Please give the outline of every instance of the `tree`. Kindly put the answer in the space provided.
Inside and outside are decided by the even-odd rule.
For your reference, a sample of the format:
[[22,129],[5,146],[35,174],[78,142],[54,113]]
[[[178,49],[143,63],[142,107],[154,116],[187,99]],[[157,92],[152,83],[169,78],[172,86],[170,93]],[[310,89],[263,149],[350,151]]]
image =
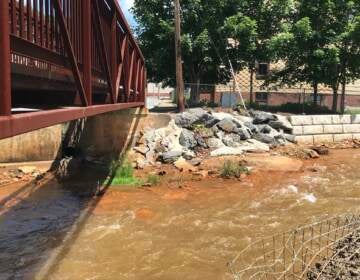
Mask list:
[[272,38],[269,45],[277,60],[282,60],[286,62],[285,68],[277,72],[269,79],[268,83],[276,82],[280,84],[293,85],[299,83],[311,84],[314,91],[314,104],[317,104],[318,88],[319,84],[324,84],[330,87],[333,92],[333,103],[332,108],[334,112],[337,111],[338,103],[338,93],[339,85],[342,84],[343,91],[342,98],[342,107],[344,107],[345,87],[347,83],[357,77],[359,59],[358,54],[359,42],[356,35],[356,17],[359,13],[358,6],[354,1],[346,0],[302,0],[298,2],[297,11],[290,26]]
[[227,18],[224,25],[224,33],[229,37],[233,38],[235,43],[232,45],[231,56],[236,62],[237,70],[248,69],[250,73],[250,103],[254,101],[253,94],[254,75],[256,71],[256,62],[270,62],[272,56],[267,45],[272,36],[280,31],[282,25],[286,23],[293,10],[293,0],[275,0],[271,1],[261,0],[245,0],[239,2],[237,9],[240,12]]
[[[181,4],[182,12],[182,49],[184,73],[185,80],[191,84],[208,83],[214,84],[224,82],[230,80],[230,74],[227,70],[220,67],[223,62],[221,57],[225,57],[226,43],[226,39],[219,36],[219,30],[222,26],[226,17],[232,14],[234,10],[234,4],[230,3],[237,1],[221,0],[182,0]],[[151,81],[158,82],[163,82],[167,85],[175,86],[175,72],[174,25],[174,9],[172,0],[135,0],[133,11],[139,26],[136,31],[137,36],[147,62],[148,74]],[[198,91],[193,90],[191,96],[192,101],[196,103],[199,99]]]

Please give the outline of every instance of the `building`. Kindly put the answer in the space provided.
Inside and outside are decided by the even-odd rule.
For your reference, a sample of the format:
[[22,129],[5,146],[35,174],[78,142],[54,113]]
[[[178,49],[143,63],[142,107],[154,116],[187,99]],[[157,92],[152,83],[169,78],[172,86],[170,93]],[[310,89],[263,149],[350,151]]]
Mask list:
[[[256,70],[253,83],[254,101],[258,103],[275,106],[287,103],[299,103],[312,102],[313,98],[313,89],[310,85],[276,88],[265,88],[262,86],[265,78],[273,71],[283,66],[282,63],[275,64],[261,63],[257,63]],[[345,103],[346,107],[360,107],[360,80],[358,80],[353,83],[348,84],[346,88],[346,96]],[[250,73],[246,68],[236,75],[236,80],[243,96],[246,101],[250,101]],[[333,96],[332,89],[323,85],[319,85],[318,104],[325,106],[331,109]],[[221,104],[224,97],[224,95],[236,93],[234,81],[230,81],[227,85],[216,85],[215,103]],[[339,107],[340,105],[340,99],[341,89],[339,89]],[[208,96],[202,96],[201,99],[208,99]]]

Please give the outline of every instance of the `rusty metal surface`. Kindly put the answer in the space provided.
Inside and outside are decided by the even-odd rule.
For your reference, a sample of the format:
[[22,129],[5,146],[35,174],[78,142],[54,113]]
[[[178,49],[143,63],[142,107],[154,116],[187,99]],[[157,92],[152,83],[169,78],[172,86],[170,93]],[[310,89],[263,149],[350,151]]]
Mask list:
[[[67,120],[101,113],[126,108],[143,105],[145,101],[146,81],[146,71],[145,60],[120,7],[117,0],[6,0],[0,2],[0,138],[7,137],[35,129]],[[47,110],[36,113],[32,113],[17,115],[11,115],[11,108],[27,105],[21,98],[26,95],[26,101],[31,100],[31,108],[36,109],[37,104],[42,104],[42,110],[45,102],[34,91],[34,85],[39,84],[39,90],[50,89],[64,81],[68,82],[61,90],[65,95],[74,97],[70,106],[83,106],[83,108],[71,109]],[[70,104],[60,104],[64,98],[50,98],[48,108],[64,107]],[[21,94],[14,95],[14,90],[21,90]],[[49,90],[48,95],[53,93]]]
[[18,114],[10,116],[4,116],[0,117],[0,139],[2,139],[28,132],[61,123],[77,119],[89,117],[113,111],[132,108],[141,107],[145,104],[141,102],[134,102],[132,103],[128,103],[100,105],[85,107],[69,108],[35,112]]

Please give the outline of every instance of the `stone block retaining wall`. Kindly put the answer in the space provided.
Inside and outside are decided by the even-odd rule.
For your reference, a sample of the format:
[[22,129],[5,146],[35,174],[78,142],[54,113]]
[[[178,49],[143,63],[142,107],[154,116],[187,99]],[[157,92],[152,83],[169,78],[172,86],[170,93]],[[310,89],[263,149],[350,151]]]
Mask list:
[[360,139],[360,115],[303,115],[299,116],[290,116],[289,119],[294,128],[292,133],[296,136],[296,140],[298,143],[311,144],[319,144],[329,142],[338,142],[350,139]]

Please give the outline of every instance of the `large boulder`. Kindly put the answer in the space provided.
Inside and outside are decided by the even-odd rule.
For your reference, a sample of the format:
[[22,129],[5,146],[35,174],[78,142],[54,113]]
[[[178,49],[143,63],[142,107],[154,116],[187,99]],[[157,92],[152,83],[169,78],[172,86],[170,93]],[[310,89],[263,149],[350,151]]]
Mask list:
[[168,151],[170,152],[163,153],[160,157],[161,161],[164,163],[173,163],[179,159],[182,155],[182,151]]
[[206,148],[204,149],[208,148],[207,144],[204,138],[202,137],[200,136],[202,135],[196,134],[194,135],[196,142],[197,140],[197,144],[201,147]]
[[226,132],[229,133],[233,132],[237,127],[237,126],[233,121],[233,120],[229,118],[226,118],[222,120],[217,124],[217,127]]
[[214,119],[215,118],[203,109],[201,108],[192,108],[194,109],[190,109],[187,111],[182,113],[175,116],[175,124],[178,126],[185,128],[192,128],[193,125],[197,123],[205,123],[209,121]]
[[261,153],[268,152],[270,151],[270,147],[268,145],[258,141],[254,139],[249,139],[249,140],[243,143],[240,147],[244,152],[257,153]]
[[273,128],[279,130],[283,130],[283,131],[288,133],[292,133],[293,129],[293,127],[286,117],[285,116],[277,115],[276,114],[277,120],[273,120],[269,122],[269,125]]
[[191,149],[197,146],[197,141],[196,141],[194,132],[191,131],[186,129],[183,129],[180,135],[179,142],[181,145],[187,148]]
[[275,138],[270,136],[267,134],[262,133],[258,133],[254,135],[253,138],[254,139],[263,143],[270,144],[275,144],[276,142]]
[[237,147],[239,146],[242,139],[241,138],[238,134],[237,134],[232,133],[225,135],[222,140],[225,145],[229,147]]
[[259,131],[258,127],[251,122],[250,121],[248,122],[244,122],[244,126],[248,128],[249,130],[250,128],[251,133],[258,133]]
[[262,112],[254,112],[252,113],[254,118],[253,120],[253,124],[267,124],[271,121],[276,121],[277,119],[278,118],[274,115],[270,113]]
[[249,129],[245,127],[243,128],[237,128],[234,130],[234,134],[235,133],[239,136],[240,136],[241,141],[242,140],[247,140],[251,138],[251,134],[252,134],[250,130],[251,129]]
[[210,156],[215,157],[222,156],[239,155],[243,154],[244,152],[241,147],[223,147],[218,149],[217,149],[211,152],[210,155]]
[[208,139],[207,140],[207,144],[210,149],[217,149],[225,146],[222,140],[221,140],[217,138],[213,137]]

